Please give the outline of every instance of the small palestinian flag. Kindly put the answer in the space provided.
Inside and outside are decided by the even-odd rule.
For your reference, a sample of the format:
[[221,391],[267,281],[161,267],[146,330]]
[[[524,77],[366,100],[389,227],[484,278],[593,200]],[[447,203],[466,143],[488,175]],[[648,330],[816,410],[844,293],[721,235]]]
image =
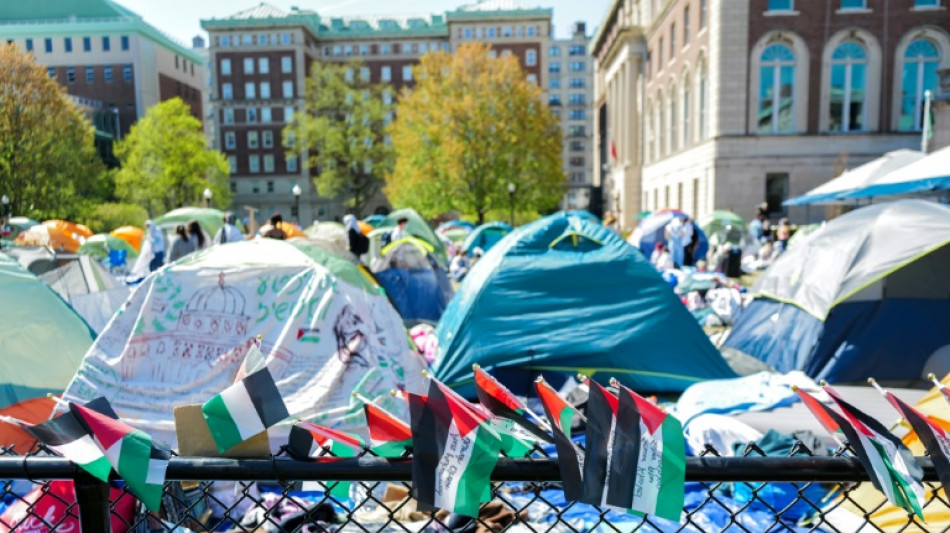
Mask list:
[[477,365],[473,365],[476,391],[479,402],[494,415],[514,421],[536,437],[546,442],[553,442],[552,437],[543,429],[529,419],[530,413],[526,405],[503,385]]
[[[303,421],[298,421],[292,428],[289,436],[288,451],[295,458],[301,460],[324,457],[326,452],[337,458],[350,458],[355,457],[365,449],[365,444],[359,436]],[[351,483],[328,480],[331,495],[340,498],[349,498]]]
[[480,504],[492,500],[490,476],[497,462],[502,439],[490,426],[488,417],[459,401],[456,395],[431,378],[426,399],[409,393],[414,459],[412,463],[412,495],[423,509],[439,508],[461,515],[474,517],[478,515]]
[[85,470],[91,475],[104,482],[108,482],[112,468],[109,461],[83,425],[72,411],[66,411],[62,415],[40,424],[31,424],[10,417],[0,416],[3,421],[17,425],[48,447]]
[[891,393],[882,391],[892,405],[911,426],[925,447],[933,462],[937,473],[946,494],[950,494],[950,434],[914,407],[901,400]]
[[565,498],[574,501],[580,501],[582,494],[582,473],[584,466],[584,453],[571,441],[571,430],[574,418],[582,417],[573,407],[565,401],[545,382],[540,378],[535,383],[535,390],[553,430],[554,439]]
[[248,375],[240,381],[235,383],[207,402],[202,407],[202,412],[217,448],[223,453],[253,436],[264,431],[289,417],[288,410],[267,366]]
[[650,514],[673,521],[679,521],[682,515],[685,496],[685,440],[680,422],[649,401],[627,388],[614,383],[619,389],[618,395],[617,422],[611,453],[606,491],[606,501],[609,506]]
[[901,441],[893,435],[879,422],[845,401],[829,386],[823,385],[824,390],[830,395],[844,415],[845,420],[838,423],[877,488],[882,491],[891,503],[914,513],[923,521],[922,506],[925,501],[925,494],[922,484],[923,470],[916,462],[913,455]]
[[263,337],[259,336],[248,340],[243,344],[234,349],[236,351],[245,351],[244,360],[235,377],[234,382],[238,382],[242,380],[247,376],[256,372],[266,367],[266,357],[261,350],[262,338]]
[[410,426],[387,411],[370,403],[365,403],[364,408],[371,445],[371,450],[376,454],[383,457],[401,457],[407,448],[412,447],[412,435]]
[[816,418],[822,426],[835,440],[840,445],[844,444],[845,438],[839,423],[840,415],[831,410],[810,394],[797,386],[793,386],[792,389],[803,403]]
[[[582,502],[603,507],[607,506],[607,490],[610,480],[612,454],[611,450],[617,430],[618,398],[592,379],[586,379],[589,390],[587,409],[586,442],[586,458],[584,464]],[[630,476],[633,472],[626,472],[624,476]]]
[[169,456],[168,453],[153,446],[151,437],[145,433],[99,412],[70,402],[69,407],[71,413],[84,424],[95,440],[114,469],[127,484],[132,493],[150,510],[156,512],[160,509],[162,493]]

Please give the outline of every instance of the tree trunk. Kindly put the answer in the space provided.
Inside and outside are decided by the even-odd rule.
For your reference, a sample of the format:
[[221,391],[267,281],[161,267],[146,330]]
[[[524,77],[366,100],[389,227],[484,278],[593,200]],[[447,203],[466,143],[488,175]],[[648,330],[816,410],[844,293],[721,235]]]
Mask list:
[[477,225],[480,225],[479,226],[484,224],[484,217],[485,213],[484,210],[480,209],[477,212]]

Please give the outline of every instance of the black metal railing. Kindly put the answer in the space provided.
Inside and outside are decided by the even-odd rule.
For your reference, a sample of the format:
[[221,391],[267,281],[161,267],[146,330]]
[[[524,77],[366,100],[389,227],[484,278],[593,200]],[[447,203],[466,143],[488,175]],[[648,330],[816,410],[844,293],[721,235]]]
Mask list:
[[[235,531],[247,532],[320,531],[400,532],[441,531],[484,533],[511,529],[530,532],[567,531],[651,532],[656,531],[855,531],[862,528],[873,531],[948,531],[949,502],[939,486],[932,462],[925,456],[917,459],[924,469],[927,492],[924,517],[944,518],[927,523],[903,511],[888,510],[884,496],[870,488],[867,475],[857,460],[839,453],[819,457],[799,443],[786,456],[768,456],[752,443],[734,457],[722,457],[709,445],[701,456],[686,459],[687,500],[680,523],[564,501],[557,464],[538,448],[529,459],[500,459],[492,475],[493,497],[476,519],[420,510],[408,496],[411,479],[411,458],[388,460],[365,454],[359,458],[298,461],[283,454],[267,459],[173,457],[169,463],[161,513],[150,513],[141,508],[119,482],[104,484],[63,458],[46,455],[45,449],[23,457],[8,449],[0,459],[0,486],[4,509],[0,511],[0,531],[74,531],[78,525],[83,533],[120,530],[140,532]],[[59,480],[71,480],[74,493],[54,484]]]

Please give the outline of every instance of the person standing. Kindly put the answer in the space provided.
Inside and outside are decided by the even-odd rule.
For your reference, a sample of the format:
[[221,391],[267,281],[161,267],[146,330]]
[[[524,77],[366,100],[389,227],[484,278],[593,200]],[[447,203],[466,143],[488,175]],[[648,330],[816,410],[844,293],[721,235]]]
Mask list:
[[344,215],[343,222],[347,232],[347,242],[349,251],[358,258],[369,251],[369,240],[362,232],[359,227],[356,217],[351,214]]
[[195,251],[203,249],[208,245],[204,234],[199,224],[196,220],[193,220],[188,223],[187,228],[188,238],[192,243]]
[[224,224],[215,235],[213,239],[213,244],[223,244],[231,242],[237,242],[243,240],[244,236],[236,226],[236,216],[232,213],[228,213],[223,218]]
[[396,242],[406,237],[407,236],[406,229],[408,225],[408,218],[402,217],[397,220],[397,226],[393,230],[390,235],[390,242]]
[[667,242],[667,246],[676,268],[680,268],[684,265],[685,253],[685,247],[688,242],[684,221],[675,215],[667,225],[664,230]]
[[172,263],[185,256],[197,250],[196,245],[196,240],[192,239],[184,225],[178,225],[175,230],[175,236],[173,239],[167,259],[167,263]]
[[787,218],[783,218],[779,220],[779,225],[776,227],[775,232],[776,248],[779,253],[786,251],[788,242],[791,234],[791,227]]
[[696,257],[696,252],[699,246],[699,231],[694,222],[695,221],[688,217],[684,223],[685,234],[684,241],[686,243],[684,251],[684,266],[693,266],[699,258]]
[[151,273],[161,267],[165,262],[165,240],[164,235],[161,230],[157,227],[153,221],[149,220],[146,223],[146,237],[152,256],[148,266]]

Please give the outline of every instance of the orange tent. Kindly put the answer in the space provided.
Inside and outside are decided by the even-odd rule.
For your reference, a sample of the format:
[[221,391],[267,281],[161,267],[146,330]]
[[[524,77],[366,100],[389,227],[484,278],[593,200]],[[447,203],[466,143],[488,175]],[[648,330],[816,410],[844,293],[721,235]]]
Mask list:
[[85,239],[93,235],[92,231],[84,225],[61,220],[48,220],[39,225],[30,228],[18,236],[15,242],[22,245],[47,246],[56,249],[63,249],[73,253],[77,252]]
[[357,223],[361,233],[364,235],[367,235],[375,229],[371,224],[362,221],[358,221]]
[[[40,397],[19,402],[0,410],[0,415],[9,416],[33,424],[41,423],[48,420],[56,405],[53,399],[45,397]],[[17,425],[0,422],[0,446],[15,446],[15,450],[20,454],[24,454],[31,450],[36,443],[35,439],[28,433]]]
[[306,233],[305,233],[295,225],[285,221],[277,223],[277,227],[284,231],[287,239],[298,237],[307,237]]
[[122,226],[110,232],[111,236],[121,239],[131,245],[137,252],[141,252],[141,246],[144,235],[144,230],[134,226]]

